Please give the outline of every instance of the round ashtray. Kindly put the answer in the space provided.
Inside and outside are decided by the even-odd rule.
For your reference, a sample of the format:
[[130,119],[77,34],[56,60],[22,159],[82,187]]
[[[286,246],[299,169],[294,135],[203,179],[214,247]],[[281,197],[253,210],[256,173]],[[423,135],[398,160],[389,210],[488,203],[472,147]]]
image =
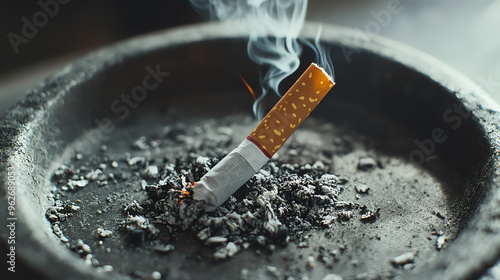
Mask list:
[[[48,80],[7,113],[1,123],[1,167],[2,205],[12,205],[11,211],[2,211],[2,220],[15,224],[15,257],[31,265],[42,275],[56,279],[271,279],[282,278],[335,279],[334,275],[349,279],[413,278],[418,279],[467,279],[479,277],[498,260],[500,254],[499,125],[499,107],[473,83],[435,59],[386,39],[360,40],[355,30],[323,25],[321,44],[330,46],[337,85],[271,161],[218,210],[210,214],[190,228],[175,227],[163,195],[176,184],[178,176],[196,179],[245,138],[257,122],[251,113],[253,100],[240,76],[250,85],[258,86],[258,69],[249,59],[246,50],[246,36],[221,24],[201,24],[164,31],[136,38],[104,49],[75,62]],[[301,33],[304,39],[314,39],[318,26],[309,22]],[[271,235],[269,210],[283,227]],[[301,70],[310,63],[313,55],[306,50],[301,58]],[[2,237],[7,244],[13,231],[3,226]]]

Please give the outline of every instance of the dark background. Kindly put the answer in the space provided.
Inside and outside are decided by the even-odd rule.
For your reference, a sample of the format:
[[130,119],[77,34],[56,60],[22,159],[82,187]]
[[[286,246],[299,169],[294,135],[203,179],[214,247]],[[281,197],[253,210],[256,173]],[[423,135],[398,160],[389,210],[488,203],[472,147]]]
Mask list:
[[[21,99],[28,89],[41,82],[44,78],[73,60],[102,47],[136,35],[172,27],[204,21],[191,7],[187,0],[146,0],[142,1],[122,0],[99,1],[95,0],[69,0],[67,4],[59,5],[59,10],[36,34],[28,43],[19,45],[19,52],[16,54],[7,36],[12,32],[22,36],[23,16],[32,22],[34,14],[43,9],[36,1],[2,0],[0,6],[0,117],[17,100]],[[380,30],[380,35],[399,41],[433,55],[463,73],[474,81],[498,102],[500,97],[500,0],[421,0],[417,1],[401,0],[402,12],[392,16],[390,22]],[[364,30],[367,23],[374,20],[373,14],[385,10],[390,0],[359,0],[355,1],[327,0],[310,0],[306,19]],[[17,261],[17,272],[6,275],[5,252],[1,249],[2,261],[0,279],[42,279],[34,274],[25,265]],[[500,265],[496,266],[484,280],[500,278]],[[6,244],[0,244],[2,249]]]
[[[100,1],[94,0],[64,0],[67,4],[59,4],[59,10],[54,16],[49,18],[46,25],[38,29],[36,35],[25,44],[20,44],[18,54],[14,50],[8,37],[9,32],[22,36],[23,16],[33,23],[33,16],[43,8],[36,1],[1,0],[0,8],[0,116],[17,100],[23,97],[27,89],[33,87],[50,74],[61,68],[67,63],[96,49],[133,36],[174,26],[189,24],[205,20],[193,10],[187,0],[147,0],[143,1],[117,0]],[[54,2],[58,0],[43,0],[43,2]]]
[[[32,21],[34,14],[42,9],[36,0],[27,1],[11,0],[1,0],[0,8],[0,117],[17,100],[23,97],[28,89],[33,87],[46,77],[76,58],[94,50],[129,37],[161,29],[204,21],[191,7],[188,0],[110,0],[106,1],[88,0],[65,0],[68,4],[60,5],[57,14],[47,22],[27,44],[21,44],[16,54],[7,36],[10,32],[20,35],[24,17]],[[500,1],[496,0],[352,0],[309,0],[307,20],[339,25],[357,29],[364,31],[368,23],[375,20],[374,15],[385,10],[391,1],[399,1],[402,12],[391,16],[390,22],[382,27],[378,34],[406,44],[423,51],[443,61],[464,74],[474,81],[499,103],[500,99]],[[45,2],[58,0],[42,0]]]
[[4,75],[11,71],[15,71],[30,64],[45,61],[76,52],[83,53],[125,38],[144,33],[177,25],[183,25],[203,20],[190,6],[189,2],[185,0],[161,0],[129,1],[111,0],[107,1],[87,0],[64,0],[69,2],[64,5],[59,4],[59,11],[48,22],[44,27],[39,28],[38,34],[27,43],[19,45],[19,53],[15,53],[6,35],[11,32],[21,35],[21,28],[24,23],[20,20],[25,17],[32,21],[34,14],[42,9],[37,1],[3,0],[0,12],[2,37],[0,43],[1,62],[0,67],[0,75]]

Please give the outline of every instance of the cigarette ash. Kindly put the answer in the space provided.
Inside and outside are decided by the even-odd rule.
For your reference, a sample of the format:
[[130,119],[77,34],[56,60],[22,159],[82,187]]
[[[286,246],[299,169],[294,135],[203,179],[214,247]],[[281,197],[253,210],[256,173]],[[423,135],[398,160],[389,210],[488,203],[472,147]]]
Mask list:
[[283,245],[292,242],[303,244],[307,241],[308,235],[314,229],[331,227],[336,222],[346,222],[355,217],[364,220],[374,221],[378,215],[378,211],[352,202],[339,201],[339,195],[343,189],[342,185],[345,181],[332,174],[325,173],[325,169],[308,167],[306,173],[304,167],[276,161],[272,161],[253,177],[239,191],[220,207],[212,212],[203,212],[203,206],[200,202],[189,199],[194,189],[185,182],[197,181],[220,160],[200,157],[195,161],[186,164],[178,160],[175,169],[170,172],[156,184],[144,187],[149,198],[139,203],[135,201],[124,207],[127,217],[123,223],[122,230],[128,232],[133,242],[164,235],[174,239],[180,234],[194,234],[201,243],[207,246],[215,247],[214,258],[219,260],[234,256],[238,251],[252,246],[256,248]]
[[57,200],[54,206],[50,207],[46,212],[46,218],[50,221],[52,225],[52,229],[55,235],[63,242],[68,242],[69,240],[63,233],[60,227],[61,222],[65,221],[69,217],[74,213],[80,209],[80,207],[71,202],[67,203],[62,202],[61,200]]

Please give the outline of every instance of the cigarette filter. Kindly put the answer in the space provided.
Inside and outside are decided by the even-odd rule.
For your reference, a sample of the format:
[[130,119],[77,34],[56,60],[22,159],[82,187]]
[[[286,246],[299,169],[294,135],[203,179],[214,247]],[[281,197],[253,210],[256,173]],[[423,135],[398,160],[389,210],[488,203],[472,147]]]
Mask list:
[[300,77],[241,144],[224,158],[195,184],[193,198],[204,202],[206,211],[211,211],[218,207],[255,174],[279,149],[312,111],[335,84],[330,76],[318,64],[312,63]]

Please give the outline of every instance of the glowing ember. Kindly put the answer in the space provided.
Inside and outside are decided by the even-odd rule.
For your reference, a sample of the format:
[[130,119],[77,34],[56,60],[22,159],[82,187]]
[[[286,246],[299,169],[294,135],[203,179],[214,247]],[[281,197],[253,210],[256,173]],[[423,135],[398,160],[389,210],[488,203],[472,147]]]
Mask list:
[[180,195],[178,196],[179,200],[179,204],[181,205],[182,204],[184,199],[189,198],[191,198],[192,194],[192,190],[195,185],[194,181],[187,184],[189,185],[183,187],[180,191]]
[[254,91],[247,82],[242,76],[241,74],[239,75],[241,79],[244,83],[252,95],[254,99],[255,101],[256,99],[256,97]]

